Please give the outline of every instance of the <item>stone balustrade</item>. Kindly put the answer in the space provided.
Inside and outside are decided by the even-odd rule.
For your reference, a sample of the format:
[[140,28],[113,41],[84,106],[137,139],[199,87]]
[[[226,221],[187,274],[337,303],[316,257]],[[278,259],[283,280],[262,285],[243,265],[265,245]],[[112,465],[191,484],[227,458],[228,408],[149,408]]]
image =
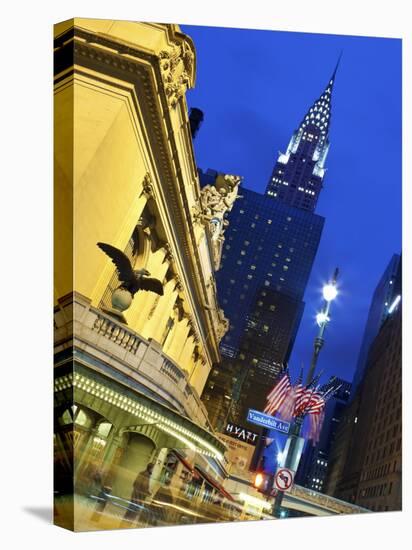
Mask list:
[[93,330],[107,338],[135,355],[136,355],[139,345],[142,341],[142,339],[134,333],[121,326],[104,316],[98,314],[93,325]]
[[73,345],[75,349],[101,361],[121,374],[129,377],[149,390],[161,400],[199,425],[211,430],[206,410],[195,390],[189,384],[186,373],[162,351],[161,345],[154,341],[145,339],[113,317],[92,306],[89,300],[83,296],[76,293],[60,300],[55,310],[55,353]]

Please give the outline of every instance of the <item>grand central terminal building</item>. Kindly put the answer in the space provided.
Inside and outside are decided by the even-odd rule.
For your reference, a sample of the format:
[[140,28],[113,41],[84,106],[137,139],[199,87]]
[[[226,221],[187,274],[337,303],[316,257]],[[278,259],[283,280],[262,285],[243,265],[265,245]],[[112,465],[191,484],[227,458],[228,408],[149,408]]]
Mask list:
[[[220,173],[214,185],[200,187],[185,92],[196,84],[196,56],[192,40],[175,25],[79,19],[55,25],[54,107],[55,111],[55,318],[55,444],[56,522],[78,530],[86,529],[83,499],[93,494],[93,484],[121,504],[130,498],[135,477],[152,463],[151,494],[166,480],[182,498],[205,501],[233,500],[222,485],[228,474],[225,445],[212,428],[200,398],[212,365],[220,361],[219,344],[229,325],[217,301],[215,272],[219,267],[225,228],[225,214],[236,200],[240,177]],[[142,286],[132,291],[124,279],[124,269]]]

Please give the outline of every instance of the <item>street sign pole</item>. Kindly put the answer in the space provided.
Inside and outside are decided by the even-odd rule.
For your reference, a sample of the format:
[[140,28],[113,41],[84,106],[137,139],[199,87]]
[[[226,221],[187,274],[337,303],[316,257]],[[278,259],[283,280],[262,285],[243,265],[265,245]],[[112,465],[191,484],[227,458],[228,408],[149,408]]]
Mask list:
[[[292,425],[290,431],[285,447],[284,452],[286,455],[279,466],[292,470],[295,474],[296,473],[300,460],[303,449],[304,439],[300,435],[303,422],[303,417],[298,417]],[[288,510],[282,508],[283,492],[278,490],[275,499],[273,509],[273,515],[278,518],[288,517]]]

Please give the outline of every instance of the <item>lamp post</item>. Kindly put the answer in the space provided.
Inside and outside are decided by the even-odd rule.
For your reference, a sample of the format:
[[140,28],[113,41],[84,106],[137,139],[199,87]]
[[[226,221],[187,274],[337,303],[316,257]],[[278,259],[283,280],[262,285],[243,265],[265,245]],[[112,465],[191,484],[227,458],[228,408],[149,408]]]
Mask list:
[[[324,335],[325,329],[330,319],[329,315],[331,304],[338,294],[336,284],[339,271],[336,267],[332,280],[324,286],[322,290],[324,301],[321,311],[317,314],[316,319],[319,329],[318,333],[314,340],[313,352],[309,369],[306,379],[306,387],[313,379],[319,355],[324,343]],[[296,473],[298,468],[301,456],[303,450],[304,440],[300,435],[304,419],[304,415],[296,418],[291,426],[285,448],[282,454],[282,463],[280,466],[290,469]],[[283,498],[283,492],[278,490],[275,500],[272,513],[276,517],[287,517],[287,510],[282,510],[281,506]]]

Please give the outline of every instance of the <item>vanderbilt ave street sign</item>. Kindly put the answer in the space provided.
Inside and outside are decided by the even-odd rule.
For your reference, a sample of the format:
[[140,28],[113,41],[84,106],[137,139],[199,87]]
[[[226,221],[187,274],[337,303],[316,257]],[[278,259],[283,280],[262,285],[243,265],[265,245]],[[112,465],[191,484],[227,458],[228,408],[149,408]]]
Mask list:
[[256,410],[252,409],[249,409],[247,419],[249,422],[268,428],[274,429],[280,432],[287,434],[289,431],[290,423],[284,421]]

